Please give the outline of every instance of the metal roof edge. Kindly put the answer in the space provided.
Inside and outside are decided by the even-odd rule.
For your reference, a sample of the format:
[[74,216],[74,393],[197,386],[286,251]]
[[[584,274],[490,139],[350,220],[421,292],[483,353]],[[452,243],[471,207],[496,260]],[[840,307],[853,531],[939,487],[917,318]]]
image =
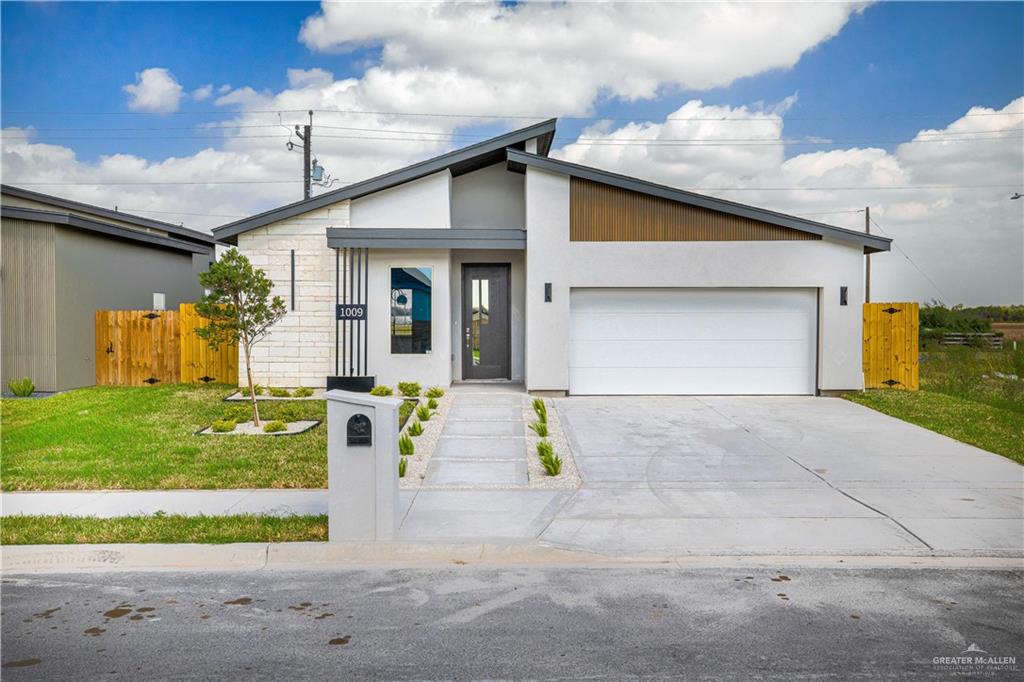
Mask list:
[[889,251],[892,239],[838,227],[790,215],[675,188],[582,165],[510,149],[506,151],[509,169],[521,172],[528,166],[594,181],[666,199],[785,227],[862,245],[866,252]]
[[552,136],[558,119],[553,118],[533,125],[506,133],[414,164],[313,197],[272,209],[256,215],[219,226],[213,229],[214,237],[219,240],[233,240],[238,234],[345,200],[357,198],[415,180],[440,171],[462,161],[506,147],[535,137]]
[[10,206],[0,206],[0,217],[48,223],[76,228],[109,236],[114,238],[143,243],[154,247],[200,254],[213,254],[215,247],[212,240],[207,246],[180,239],[130,229],[86,218],[68,213],[47,211],[38,209]]
[[79,211],[97,216],[114,219],[144,227],[162,230],[181,236],[212,244],[216,241],[214,235],[201,232],[170,223],[110,209],[30,190],[4,183],[0,188],[0,193],[51,205],[58,207]]

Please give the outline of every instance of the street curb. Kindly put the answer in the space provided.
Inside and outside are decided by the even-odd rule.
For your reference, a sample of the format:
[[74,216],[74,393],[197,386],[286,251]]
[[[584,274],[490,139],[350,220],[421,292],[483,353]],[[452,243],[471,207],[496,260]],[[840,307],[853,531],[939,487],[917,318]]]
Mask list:
[[1021,556],[851,555],[739,555],[608,556],[536,544],[476,543],[472,544],[348,543],[296,542],[292,543],[243,543],[216,545],[192,544],[29,545],[0,547],[0,570],[5,573],[84,571],[90,572],[148,570],[300,570],[306,568],[355,568],[363,566],[431,566],[442,565],[512,566],[516,565],[613,567],[630,565],[669,566],[685,569],[770,566],[795,566],[857,569],[866,568],[1024,570],[1024,560]]

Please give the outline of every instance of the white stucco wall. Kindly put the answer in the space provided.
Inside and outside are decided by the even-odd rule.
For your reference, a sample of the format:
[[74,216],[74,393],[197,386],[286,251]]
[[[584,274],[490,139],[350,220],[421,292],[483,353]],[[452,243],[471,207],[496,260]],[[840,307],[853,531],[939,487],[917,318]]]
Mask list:
[[[418,381],[424,388],[434,385],[449,386],[451,379],[451,305],[449,295],[451,263],[448,250],[371,250],[368,280],[368,363],[369,373],[376,376],[377,383],[394,387],[400,381]],[[392,354],[390,338],[390,298],[391,288],[390,271],[392,267],[432,267],[431,332],[431,354]]]
[[350,226],[357,228],[451,228],[451,187],[452,179],[449,171],[445,170],[435,174],[360,198],[352,200]]
[[[862,388],[861,337],[863,286],[863,257],[861,248],[834,241],[726,242],[569,242],[569,177],[528,167],[526,177],[527,264],[526,269],[526,383],[529,390],[568,390],[569,289],[573,287],[811,287],[819,289],[819,324],[818,389],[826,390]],[[847,285],[849,306],[839,306],[839,287]],[[552,282],[553,302],[543,302],[544,282]]]
[[525,224],[524,175],[507,171],[506,164],[500,163],[453,178],[452,185],[452,227],[472,229],[487,228],[512,229],[523,229]]
[[451,255],[451,288],[450,295],[452,315],[451,327],[453,343],[452,370],[452,379],[459,382],[462,378],[463,327],[462,322],[462,264],[510,264],[510,288],[511,380],[519,382],[523,382],[525,367],[525,257],[523,251],[503,250],[452,250]]
[[[274,283],[273,294],[281,296],[288,307],[288,313],[253,350],[253,367],[255,382],[265,385],[288,387],[300,386],[324,387],[327,375],[333,373],[334,344],[335,254],[327,245],[325,231],[327,227],[348,227],[350,203],[346,201],[240,234],[237,247],[255,266],[264,270]],[[296,285],[295,310],[291,310],[290,259],[293,248],[296,256]],[[240,352],[240,383],[245,381],[244,357]]]

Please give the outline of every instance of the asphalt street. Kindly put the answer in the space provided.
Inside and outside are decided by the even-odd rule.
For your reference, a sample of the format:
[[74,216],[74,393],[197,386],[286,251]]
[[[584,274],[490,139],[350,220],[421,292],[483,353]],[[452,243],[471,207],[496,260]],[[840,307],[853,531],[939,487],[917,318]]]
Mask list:
[[[141,572],[5,575],[2,584],[2,679],[324,679],[877,679],[886,677],[946,679],[957,673],[1018,680],[1024,659],[1024,573],[975,569],[763,568],[681,568],[675,565],[622,567],[478,567],[454,564],[445,567],[226,572]],[[986,663],[936,662],[937,657],[956,657],[966,650]]]

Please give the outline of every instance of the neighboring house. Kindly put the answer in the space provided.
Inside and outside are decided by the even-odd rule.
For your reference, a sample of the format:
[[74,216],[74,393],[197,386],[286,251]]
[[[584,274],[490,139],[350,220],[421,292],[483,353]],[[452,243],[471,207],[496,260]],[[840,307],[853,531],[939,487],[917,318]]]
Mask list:
[[426,385],[472,380],[521,380],[529,391],[581,394],[809,394],[860,388],[865,254],[890,249],[887,239],[547,158],[556,125],[553,119],[362,182],[219,227],[213,232],[266,270],[289,305],[288,316],[257,349],[254,370],[259,382],[281,385],[344,386],[358,388],[412,379]]
[[2,284],[2,380],[4,388],[11,378],[30,377],[39,391],[58,391],[95,384],[95,311],[101,309],[176,309],[179,303],[196,301],[203,293],[196,276],[207,269],[214,252],[214,237],[174,225],[3,184],[0,277]]

